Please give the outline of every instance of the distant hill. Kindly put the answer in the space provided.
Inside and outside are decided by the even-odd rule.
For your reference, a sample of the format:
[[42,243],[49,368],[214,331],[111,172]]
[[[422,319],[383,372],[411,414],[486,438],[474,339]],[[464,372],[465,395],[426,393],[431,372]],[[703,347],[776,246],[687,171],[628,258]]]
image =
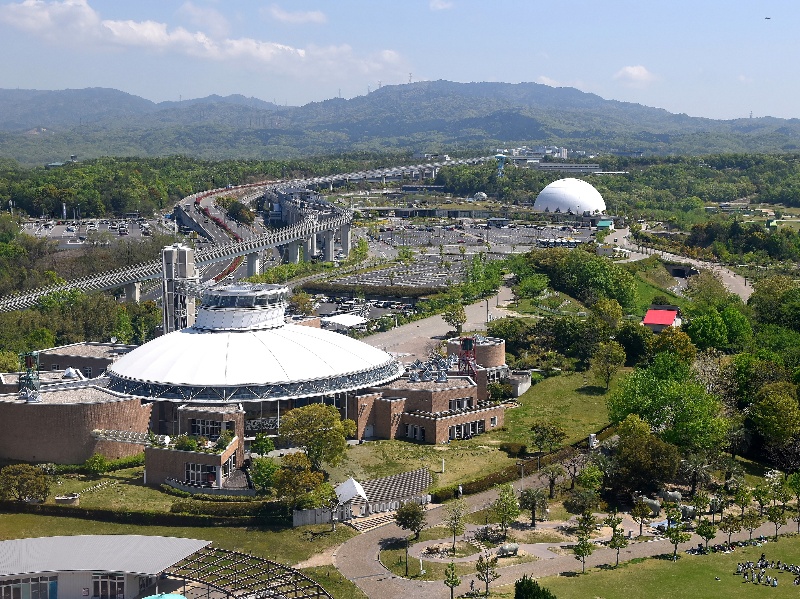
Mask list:
[[463,152],[491,152],[495,147],[522,144],[553,144],[594,152],[607,152],[613,149],[662,154],[700,154],[720,152],[788,152],[800,149],[800,119],[761,118],[724,121],[691,117],[637,104],[609,100],[571,88],[556,88],[534,83],[455,83],[442,80],[382,87],[368,95],[346,100],[337,98],[296,107],[282,107],[258,99],[235,95],[156,103],[117,90],[101,88],[56,91],[0,90],[0,157],[12,158],[24,164],[40,164],[76,154],[82,159],[108,155],[150,156],[184,154],[207,159],[246,158],[280,158],[330,154],[340,152],[401,150]]

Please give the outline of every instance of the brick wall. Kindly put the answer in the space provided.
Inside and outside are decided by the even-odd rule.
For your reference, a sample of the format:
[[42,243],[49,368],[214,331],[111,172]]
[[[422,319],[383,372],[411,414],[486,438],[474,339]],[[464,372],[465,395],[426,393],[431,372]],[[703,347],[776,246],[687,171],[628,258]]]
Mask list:
[[147,485],[156,486],[164,483],[169,478],[173,478],[179,481],[185,481],[186,463],[200,464],[220,467],[232,454],[237,453],[236,460],[237,466],[242,465],[243,455],[242,437],[237,437],[231,445],[221,454],[217,454],[150,447],[145,448],[145,461],[146,481]]
[[[464,413],[442,418],[429,418],[407,413],[402,415],[401,425],[398,432],[398,438],[405,438],[405,424],[417,425],[425,428],[425,443],[432,444],[446,443],[449,439],[449,431],[451,426],[482,420],[484,421],[486,432],[502,426],[504,422],[504,409],[500,406],[472,412]],[[497,417],[495,427],[491,426],[491,417]]]
[[3,424],[4,434],[0,436],[0,458],[36,462],[51,462],[61,464],[81,464],[94,453],[99,453],[111,459],[134,455],[143,450],[141,445],[96,440],[90,433],[95,429],[128,430],[138,432],[148,432],[151,405],[142,405],[138,398],[117,401],[80,404],[39,404],[0,402],[0,420]]

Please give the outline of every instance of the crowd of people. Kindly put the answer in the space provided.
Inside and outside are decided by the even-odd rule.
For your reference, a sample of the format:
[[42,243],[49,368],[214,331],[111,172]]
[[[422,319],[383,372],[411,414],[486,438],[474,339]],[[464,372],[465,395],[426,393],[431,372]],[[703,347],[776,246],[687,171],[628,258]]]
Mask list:
[[762,584],[767,586],[778,587],[778,582],[777,573],[782,572],[787,572],[794,575],[793,585],[800,585],[800,565],[791,564],[777,560],[768,560],[763,552],[760,558],[757,562],[750,561],[737,563],[736,575],[741,575],[744,583]]

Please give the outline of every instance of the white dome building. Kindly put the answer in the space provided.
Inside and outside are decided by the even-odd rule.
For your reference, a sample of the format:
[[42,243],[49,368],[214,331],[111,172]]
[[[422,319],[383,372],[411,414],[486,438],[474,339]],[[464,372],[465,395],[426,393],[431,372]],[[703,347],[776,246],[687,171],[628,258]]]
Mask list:
[[108,368],[109,389],[145,399],[181,402],[218,403],[299,399],[335,394],[378,385],[397,379],[405,368],[386,352],[341,334],[308,326],[285,324],[283,315],[288,296],[288,288],[276,285],[231,284],[205,291],[195,325],[154,339],[124,356]]
[[534,210],[542,212],[580,214],[603,214],[606,210],[606,205],[600,193],[590,184],[582,180],[571,178],[564,178],[556,181],[546,186],[539,194],[534,203]]

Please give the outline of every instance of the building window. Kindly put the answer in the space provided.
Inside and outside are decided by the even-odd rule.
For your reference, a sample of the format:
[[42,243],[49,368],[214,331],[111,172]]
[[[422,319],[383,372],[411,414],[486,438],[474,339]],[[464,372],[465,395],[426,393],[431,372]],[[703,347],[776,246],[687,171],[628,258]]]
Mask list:
[[59,364],[55,363],[54,363],[52,364],[51,365],[51,371],[56,371],[60,370]]
[[58,594],[57,591],[57,576],[41,576],[34,577],[10,579],[0,582],[0,599],[56,599]]
[[490,426],[493,427],[497,426],[497,417],[495,416],[490,418]]
[[197,464],[193,463],[185,463],[185,482],[188,484],[200,486],[216,486],[216,471],[217,467],[212,465]]
[[90,367],[85,367],[83,370],[83,372],[86,378],[91,378],[92,376],[92,368]]
[[200,419],[190,419],[190,428],[192,436],[201,436],[213,441],[219,438],[222,428],[222,423],[219,421]]
[[93,597],[104,599],[124,599],[125,588],[125,575],[116,573],[94,573],[92,577],[93,587]]

